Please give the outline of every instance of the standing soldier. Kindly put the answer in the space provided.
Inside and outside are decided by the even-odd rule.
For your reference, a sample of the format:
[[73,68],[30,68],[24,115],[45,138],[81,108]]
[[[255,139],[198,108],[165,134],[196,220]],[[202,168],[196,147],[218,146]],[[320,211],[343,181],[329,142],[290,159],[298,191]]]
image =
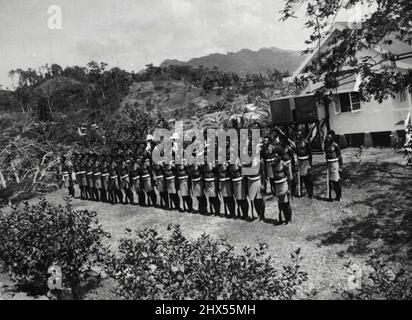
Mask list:
[[203,172],[203,177],[205,185],[205,194],[209,201],[210,214],[220,215],[220,201],[218,196],[217,187],[216,174],[216,170],[215,166],[211,163],[206,161]]
[[[183,212],[187,210],[191,214],[193,210],[192,199],[190,193],[190,184],[187,166],[183,164],[180,164],[176,166],[177,179],[178,183],[178,190],[179,190],[182,197],[183,208]],[[182,161],[185,162],[185,160]]]
[[94,185],[93,172],[93,164],[92,153],[89,153],[87,160],[86,169],[87,191],[89,195],[89,200],[95,200],[95,196],[93,190]]
[[144,192],[145,192],[148,198],[148,206],[156,206],[157,204],[157,196],[153,188],[153,177],[152,173],[150,160],[151,160],[148,156],[144,161],[142,166],[141,169],[141,178]]
[[94,197],[97,202],[98,200],[99,202],[100,198],[99,192],[101,188],[101,179],[100,164],[98,160],[98,155],[96,154],[94,154],[93,173],[93,187]]
[[[297,135],[296,149],[297,153],[298,163],[298,173],[302,179],[304,183],[307,194],[310,199],[313,197],[313,183],[311,170],[312,162],[312,153],[310,143],[304,138],[302,130],[298,130]],[[299,185],[299,190],[302,187]]]
[[65,156],[62,156],[61,159],[61,170],[62,178],[64,186],[65,187],[67,188],[69,192],[69,196],[73,196],[74,198],[74,193],[73,182],[71,176],[72,166],[70,162],[70,161],[67,160]]
[[144,192],[142,196],[142,190],[140,176],[140,163],[139,163],[137,158],[133,157],[131,165],[129,169],[129,173],[131,181],[132,188],[135,192],[138,197],[138,202],[140,206],[145,206],[145,201]]
[[160,162],[155,164],[154,165],[153,172],[154,172],[156,187],[159,193],[160,197],[160,208],[165,208],[163,209],[169,210],[169,202],[166,183],[165,178],[163,172],[162,163]]
[[229,171],[233,186],[233,193],[237,203],[238,207],[238,217],[242,217],[243,219],[247,220],[249,219],[248,212],[249,206],[247,198],[247,186],[246,178],[242,175],[241,168],[238,164],[230,164],[228,170]]
[[233,195],[233,188],[229,170],[228,169],[228,163],[225,162],[219,165],[218,168],[219,190],[223,198],[225,215],[229,212],[229,216],[232,218],[236,218],[235,210],[236,206],[235,201]]
[[82,194],[83,194],[83,199],[88,200],[90,199],[90,195],[88,191],[87,176],[87,169],[86,171],[87,165],[86,156],[82,153],[80,157],[81,158],[80,162],[79,171],[79,177],[77,177],[77,181],[79,182],[79,186]]
[[175,171],[173,167],[173,162],[168,162],[170,163],[165,162],[163,170],[166,183],[167,192],[168,194],[168,198],[170,199],[170,203],[169,208],[171,209],[180,210],[180,203],[179,198],[177,192],[177,185]]
[[[270,184],[272,193],[275,193],[275,189],[273,171],[273,165],[275,150],[275,146],[270,143],[270,139],[269,136],[265,136],[262,151],[262,156],[266,178],[269,179]],[[266,194],[266,189],[267,183],[265,179],[264,184],[264,190]]]
[[288,181],[290,180],[290,170],[288,166],[281,158],[277,153],[275,159],[273,166],[275,181],[276,194],[278,201],[279,217],[278,222],[283,224],[281,212],[283,212],[285,219],[285,224],[291,223],[292,212],[289,199],[290,197]]
[[109,185],[112,203],[113,204],[122,203],[123,201],[122,193],[120,189],[119,180],[116,163],[114,159],[112,159],[111,162],[109,169],[110,175]]
[[131,189],[131,185],[129,173],[129,168],[125,159],[124,158],[121,164],[120,173],[121,188],[124,190],[125,196],[125,198],[123,204],[127,204],[129,203],[133,205],[134,203],[133,194]]
[[[247,177],[247,182],[248,196],[257,213],[259,220],[263,220],[265,211],[265,203],[263,197],[263,188],[262,181],[266,181],[264,173],[263,165],[263,161],[261,161],[256,157],[249,163],[244,165],[242,169],[242,174]],[[253,218],[253,211],[252,216]]]
[[78,160],[75,166],[76,178],[80,191],[80,197],[83,201],[86,198],[85,193],[85,183],[86,185],[85,177],[86,171],[84,170],[83,163],[83,154],[80,154],[78,158]]
[[140,205],[144,207],[146,207],[147,206],[146,201],[146,197],[143,186],[142,177],[142,173],[141,175],[143,163],[143,157],[142,157],[139,152],[139,156],[138,156],[136,161],[137,169],[136,169],[138,173],[139,179],[138,178],[139,184],[136,183],[135,186],[138,187],[138,190],[135,190],[138,192],[139,204]]
[[280,145],[281,147],[279,157],[280,155],[281,159],[285,164],[288,168],[289,173],[288,184],[289,194],[290,192],[290,194],[292,198],[295,193],[296,195],[295,190],[296,185],[295,180],[293,174],[295,170],[295,160],[293,150],[289,144],[287,137],[283,136],[281,139],[281,143]]
[[329,186],[329,194],[328,196],[330,201],[332,201],[332,187],[336,196],[335,200],[340,201],[342,192],[341,183],[342,159],[340,149],[337,143],[334,141],[335,137],[335,132],[332,130],[330,130],[327,135],[325,141],[325,152],[326,156],[327,166],[329,181],[328,180]]
[[109,201],[108,197],[109,179],[109,170],[108,166],[107,155],[102,156],[102,162],[100,167],[101,175],[101,201],[103,202],[107,202]]
[[189,166],[189,173],[191,181],[192,189],[193,196],[197,198],[198,202],[198,212],[203,215],[207,214],[207,200],[204,191],[204,182],[202,178],[202,170],[201,166],[197,163],[194,163]]

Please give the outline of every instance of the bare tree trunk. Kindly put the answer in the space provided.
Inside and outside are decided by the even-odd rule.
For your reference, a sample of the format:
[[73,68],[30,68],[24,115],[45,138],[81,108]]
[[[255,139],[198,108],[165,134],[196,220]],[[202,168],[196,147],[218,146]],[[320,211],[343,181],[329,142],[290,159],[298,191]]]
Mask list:
[[20,183],[20,179],[17,171],[15,168],[15,167],[11,161],[11,163],[12,169],[16,179],[17,184],[18,183]]
[[33,179],[33,184],[37,183],[36,182],[37,177],[40,171],[40,166],[38,166]]
[[52,111],[51,100],[49,96],[47,96],[47,99],[50,113],[52,113]]
[[1,169],[0,172],[0,184],[4,190],[7,186],[6,185],[6,182],[3,175]]
[[102,87],[100,87],[102,95],[102,98],[105,99],[105,97],[104,92]]

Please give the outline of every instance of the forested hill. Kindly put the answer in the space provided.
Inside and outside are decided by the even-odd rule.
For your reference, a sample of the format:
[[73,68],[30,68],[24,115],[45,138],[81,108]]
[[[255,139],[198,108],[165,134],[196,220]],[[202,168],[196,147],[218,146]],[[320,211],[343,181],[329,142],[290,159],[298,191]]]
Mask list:
[[289,50],[285,50],[274,47],[269,48],[265,48],[255,51],[247,49],[244,49],[234,53],[232,52],[225,54],[216,53],[192,59],[186,62],[175,60],[166,60],[159,66],[178,65],[185,65],[195,67],[199,67],[201,66],[209,68],[218,67],[219,70],[226,72],[234,72],[241,76],[244,76],[248,74],[265,73],[269,70],[275,69],[280,71],[292,73],[298,66],[302,62],[304,57],[301,55],[300,51]]

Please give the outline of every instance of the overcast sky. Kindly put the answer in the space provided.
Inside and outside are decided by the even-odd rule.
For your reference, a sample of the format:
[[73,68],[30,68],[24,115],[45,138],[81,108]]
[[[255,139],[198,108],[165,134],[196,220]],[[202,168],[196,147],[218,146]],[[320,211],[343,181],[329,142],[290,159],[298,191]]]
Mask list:
[[[254,50],[264,47],[274,46],[285,49],[303,49],[308,33],[303,27],[303,19],[279,22],[280,14],[284,1],[280,0],[52,0],[0,0],[0,83],[5,87],[10,85],[10,80],[7,75],[9,70],[17,68],[36,68],[46,63],[57,63],[64,67],[68,65],[84,65],[91,60],[108,62],[110,66],[117,66],[130,70],[140,71],[148,63],[160,64],[166,58],[184,60],[216,52],[224,53],[247,48]],[[47,23],[49,18],[48,9],[49,5],[59,5],[62,10],[62,30],[49,30]]]

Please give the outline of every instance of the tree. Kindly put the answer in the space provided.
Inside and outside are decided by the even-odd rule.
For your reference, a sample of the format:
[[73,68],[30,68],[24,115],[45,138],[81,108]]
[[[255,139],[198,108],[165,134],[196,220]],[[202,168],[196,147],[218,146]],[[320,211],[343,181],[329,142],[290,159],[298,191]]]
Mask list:
[[[285,7],[281,12],[283,21],[294,18],[297,9],[306,6],[306,19],[305,27],[311,30],[311,36],[304,42],[309,46],[303,53],[312,52],[313,47],[320,46],[320,41],[329,31],[338,13],[343,9],[350,9],[357,5],[363,5],[373,12],[370,16],[360,22],[360,27],[346,29],[336,35],[329,45],[331,49],[319,54],[305,70],[309,74],[306,79],[316,82],[323,81],[325,89],[332,89],[338,86],[337,78],[347,73],[360,75],[362,81],[359,90],[363,99],[368,99],[372,96],[380,102],[388,96],[405,90],[412,82],[412,70],[402,70],[395,68],[395,62],[403,57],[383,50],[380,61],[376,61],[374,56],[363,56],[359,58],[358,52],[374,49],[378,46],[390,45],[396,42],[411,46],[412,38],[412,1],[406,0],[285,0]],[[412,52],[408,52],[410,56]]]

